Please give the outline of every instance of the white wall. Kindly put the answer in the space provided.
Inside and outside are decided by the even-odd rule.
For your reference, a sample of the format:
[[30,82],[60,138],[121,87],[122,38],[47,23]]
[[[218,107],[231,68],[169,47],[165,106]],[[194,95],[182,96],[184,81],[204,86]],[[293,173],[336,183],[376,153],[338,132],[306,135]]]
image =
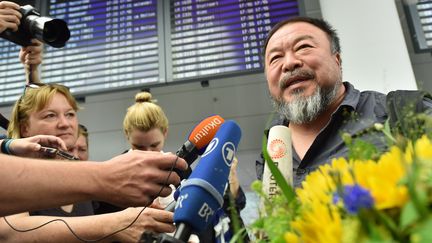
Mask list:
[[352,82],[355,86],[361,90],[375,90],[387,93],[389,91],[397,89],[417,89],[417,87],[415,79],[397,10],[394,0],[320,0],[322,14],[323,18],[329,21],[337,30],[341,39],[343,72],[344,80]]

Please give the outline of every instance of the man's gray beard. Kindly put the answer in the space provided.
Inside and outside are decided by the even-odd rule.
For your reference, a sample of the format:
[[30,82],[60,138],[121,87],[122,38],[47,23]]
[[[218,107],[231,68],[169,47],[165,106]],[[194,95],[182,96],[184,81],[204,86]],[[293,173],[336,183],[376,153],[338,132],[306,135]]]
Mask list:
[[314,93],[310,96],[306,97],[302,95],[304,91],[303,89],[296,90],[294,95],[294,99],[289,103],[284,101],[282,97],[278,100],[272,97],[273,104],[280,115],[285,118],[291,123],[298,124],[303,124],[308,123],[314,120],[321,114],[325,111],[334,100],[341,85],[341,83],[337,83],[331,87],[327,88],[322,88],[318,86]]

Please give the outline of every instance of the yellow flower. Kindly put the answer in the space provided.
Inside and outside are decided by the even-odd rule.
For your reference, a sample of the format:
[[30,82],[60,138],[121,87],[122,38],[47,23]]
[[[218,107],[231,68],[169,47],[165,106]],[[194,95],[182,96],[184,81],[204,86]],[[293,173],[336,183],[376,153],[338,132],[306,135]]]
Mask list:
[[309,174],[306,178],[302,183],[302,187],[297,189],[296,193],[299,199],[302,204],[309,203],[313,201],[319,201],[323,203],[327,203],[331,202],[332,198],[331,193],[335,187],[334,183],[327,173],[323,172],[329,169],[331,167],[328,165],[323,165],[320,169]]
[[399,148],[393,147],[386,153],[381,156],[378,162],[371,161],[361,162],[355,162],[354,169],[355,177],[359,185],[370,191],[375,201],[375,207],[378,209],[383,209],[403,206],[408,200],[409,195],[406,187],[400,184],[401,179],[406,176],[405,162],[403,161],[404,156]]
[[[307,243],[325,242],[326,243],[341,242],[342,238],[342,230],[341,217],[336,207],[315,201],[310,204],[303,207],[299,217],[291,223],[292,228],[298,235],[302,242]],[[295,235],[291,234],[285,234],[285,239],[296,239]]]
[[347,217],[342,220],[342,229],[343,231],[342,242],[347,243],[359,242],[359,236],[361,228],[361,224],[359,220],[356,218],[351,218]]
[[406,149],[405,150],[404,158],[407,164],[411,164],[413,162],[414,150],[412,142],[409,142],[407,145]]
[[299,237],[295,234],[291,232],[288,232],[284,234],[284,238],[286,243],[299,243],[300,241]]
[[349,163],[343,158],[339,158],[332,161],[331,165],[327,164],[320,166],[318,170],[310,173],[302,183],[302,187],[297,189],[296,193],[301,203],[306,203],[318,200],[323,203],[332,203],[333,195],[336,189],[336,182],[340,180],[335,181],[336,178],[340,178],[342,184],[353,184],[354,182],[351,171],[351,167]]
[[340,182],[344,185],[350,185],[354,184],[354,181],[352,175],[352,165],[344,158],[340,158],[336,159],[333,159],[331,166],[332,166],[332,170],[329,172],[338,178],[333,178],[339,180],[340,178]]
[[284,235],[286,242],[337,242],[341,242],[342,234],[341,217],[337,209],[333,204],[333,196],[336,189],[335,177],[340,178],[343,182],[352,183],[353,179],[350,172],[350,167],[348,162],[343,158],[333,160],[331,165],[328,164],[320,166],[319,170],[310,173],[303,182],[301,187],[296,190],[297,195],[302,205],[302,209],[299,216],[290,224],[295,232],[288,232]]
[[432,159],[432,145],[431,141],[427,138],[428,137],[424,135],[419,139],[417,140],[415,144],[415,148],[416,156],[418,156],[418,158],[424,160],[428,160]]
[[[416,141],[415,146],[416,156],[420,159],[418,160],[419,164],[419,165],[422,169],[421,171],[420,169],[419,181],[421,182],[425,182],[430,181],[430,178],[432,178],[432,162],[431,164],[432,156],[432,145],[431,141],[426,137],[428,136],[423,136],[418,140]],[[431,198],[431,202],[432,200],[432,196],[430,196]]]

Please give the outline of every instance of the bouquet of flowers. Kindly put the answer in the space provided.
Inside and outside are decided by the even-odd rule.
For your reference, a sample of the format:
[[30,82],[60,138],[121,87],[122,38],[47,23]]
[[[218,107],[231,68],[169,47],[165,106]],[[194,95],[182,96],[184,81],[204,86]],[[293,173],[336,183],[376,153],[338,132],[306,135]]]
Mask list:
[[[270,168],[278,183],[281,192],[278,196],[270,198],[263,193],[261,181],[254,182],[252,187],[260,196],[263,201],[262,215],[250,228],[251,232],[257,237],[257,242],[399,242],[432,242],[432,146],[431,137],[426,128],[420,133],[410,133],[414,136],[393,136],[388,125],[376,124],[375,128],[384,133],[389,142],[389,147],[388,151],[378,154],[374,146],[362,141],[354,141],[349,135],[345,135],[344,139],[350,150],[349,159],[342,158],[336,159],[308,175],[300,188],[295,190],[288,186],[275,165]],[[272,162],[267,155],[266,159],[270,166]],[[423,120],[423,125],[427,125],[427,121]]]

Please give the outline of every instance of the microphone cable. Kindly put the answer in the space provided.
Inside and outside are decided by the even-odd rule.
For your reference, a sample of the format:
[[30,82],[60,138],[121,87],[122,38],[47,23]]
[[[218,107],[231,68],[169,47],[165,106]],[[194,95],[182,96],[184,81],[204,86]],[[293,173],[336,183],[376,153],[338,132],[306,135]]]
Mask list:
[[[54,219],[46,222],[38,226],[28,229],[19,229],[15,227],[7,220],[6,216],[2,217],[8,226],[12,229],[17,232],[23,233],[33,231],[55,222],[63,222],[65,225],[75,238],[83,242],[98,242],[106,239],[118,233],[127,229],[133,225],[138,219],[142,213],[148,206],[152,204],[152,200],[148,204],[143,207],[143,208],[134,219],[130,224],[105,236],[103,236],[98,239],[91,240],[80,237],[64,219]],[[173,164],[170,169],[168,176],[165,181],[160,190],[155,198],[159,197],[163,189],[166,185],[170,185],[168,183],[169,178],[171,175],[176,165],[179,158],[177,155],[176,158],[173,163]],[[87,216],[92,216],[93,215],[89,215]]]

